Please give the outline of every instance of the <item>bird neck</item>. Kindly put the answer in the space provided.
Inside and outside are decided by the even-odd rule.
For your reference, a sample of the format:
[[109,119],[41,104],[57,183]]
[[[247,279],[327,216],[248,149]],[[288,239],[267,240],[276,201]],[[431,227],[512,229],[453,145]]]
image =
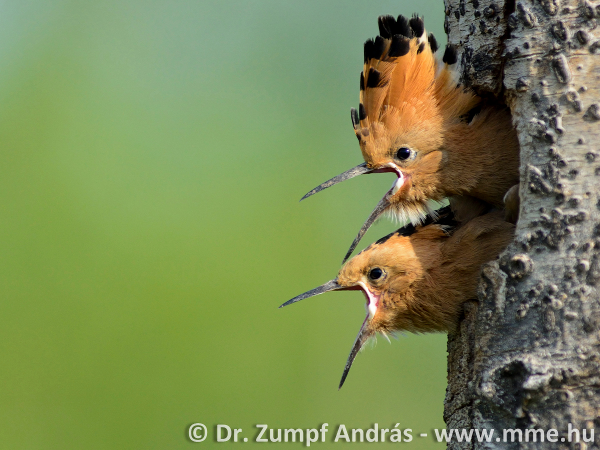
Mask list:
[[505,222],[502,211],[495,211],[476,218],[457,229],[444,243],[441,249],[441,257],[439,263],[429,270],[429,277],[424,278],[424,284],[421,288],[430,303],[438,305],[449,325],[447,330],[452,331],[458,322],[462,309],[462,305],[465,301],[477,298],[477,288],[479,281],[479,275],[483,264],[495,258],[512,240],[514,232],[514,227],[511,223]]
[[514,184],[518,183],[519,147],[517,136],[511,121],[511,117],[507,109],[488,108],[483,110],[469,123],[461,122],[450,126],[445,133],[446,137],[444,147],[446,160],[441,179],[442,185],[446,187],[446,195],[468,195],[485,201],[497,207],[502,207],[504,195]]
[[466,268],[462,268],[460,275],[454,273],[450,278],[441,265],[430,269],[428,276],[422,279],[418,286],[415,286],[415,292],[417,292],[419,297],[417,304],[420,310],[424,311],[427,317],[429,324],[427,331],[442,332],[451,332],[455,331],[464,299],[465,279],[462,275],[467,272]]
[[457,297],[458,293],[455,287],[451,286],[449,280],[441,279],[439,267],[444,258],[442,250],[444,246],[443,241],[449,239],[446,237],[435,245],[433,241],[415,242],[415,253],[419,256],[419,260],[422,264],[415,279],[410,283],[410,288],[406,289],[401,287],[395,290],[397,296],[394,300],[398,307],[398,311],[393,316],[394,324],[391,329],[401,329],[413,332],[441,332],[453,330],[458,317],[457,308],[458,301]]

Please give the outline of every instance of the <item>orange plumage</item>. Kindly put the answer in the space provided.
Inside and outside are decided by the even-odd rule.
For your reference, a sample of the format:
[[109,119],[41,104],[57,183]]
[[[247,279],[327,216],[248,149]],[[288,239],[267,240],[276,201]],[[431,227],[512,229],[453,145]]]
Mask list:
[[336,183],[364,173],[393,172],[399,177],[377,206],[356,239],[347,257],[374,220],[385,212],[391,213],[400,220],[418,224],[429,214],[433,214],[437,202],[449,197],[471,197],[492,206],[502,208],[505,192],[518,182],[519,146],[509,111],[504,107],[488,106],[472,92],[458,85],[451,67],[456,61],[456,51],[448,46],[441,64],[433,57],[437,46],[433,37],[427,38],[422,19],[414,16],[410,21],[402,17],[381,16],[379,20],[380,36],[365,43],[365,58],[361,81],[360,102],[359,111],[352,109],[352,121],[365,163],[324,183],[307,194],[304,198]]
[[513,238],[514,226],[504,220],[502,213],[497,211],[476,218],[457,228],[448,208],[444,208],[437,223],[419,227],[408,226],[381,239],[354,257],[344,265],[334,280],[286,302],[284,306],[312,296],[333,290],[361,290],[365,295],[367,306],[367,315],[350,355],[339,387],[341,387],[356,354],[368,339],[377,333],[386,335],[397,331],[424,332],[453,331],[457,325],[462,305],[465,301],[476,298],[476,289],[482,264],[495,258]]

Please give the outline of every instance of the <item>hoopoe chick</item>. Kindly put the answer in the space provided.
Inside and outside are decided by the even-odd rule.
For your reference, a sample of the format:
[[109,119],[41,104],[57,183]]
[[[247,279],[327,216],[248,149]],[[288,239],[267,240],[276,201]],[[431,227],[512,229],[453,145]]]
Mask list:
[[408,331],[416,333],[453,331],[457,325],[462,305],[465,301],[476,298],[477,285],[482,264],[495,258],[511,241],[515,227],[504,220],[502,213],[497,211],[476,218],[457,228],[448,207],[442,210],[443,216],[434,224],[417,227],[409,225],[379,240],[354,257],[343,266],[336,278],[281,305],[285,306],[315,295],[334,290],[360,290],[365,294],[367,314],[347,361],[339,387],[343,385],[355,357],[367,340],[378,332],[386,335],[400,331]]
[[365,162],[322,184],[305,195],[303,199],[335,184],[362,174],[389,172],[396,174],[397,178],[365,223],[344,261],[349,257],[359,240],[376,219],[384,213],[390,213],[402,222],[420,223],[433,209],[436,202],[452,196],[470,196],[499,208],[503,207],[503,197],[510,187],[518,183],[519,145],[508,109],[483,105],[480,98],[457,84],[456,75],[451,67],[457,60],[455,48],[448,46],[440,64],[434,56],[438,46],[433,35],[427,37],[422,19],[416,16],[409,20],[404,17],[382,16],[378,19],[380,35],[364,44],[364,66],[360,78],[360,109],[351,111],[352,124]]

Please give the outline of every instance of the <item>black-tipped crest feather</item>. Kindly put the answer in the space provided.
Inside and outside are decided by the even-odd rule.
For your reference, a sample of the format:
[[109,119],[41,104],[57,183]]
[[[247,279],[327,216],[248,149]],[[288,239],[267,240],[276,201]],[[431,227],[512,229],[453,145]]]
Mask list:
[[361,121],[366,119],[366,112],[363,104],[361,102],[359,105],[359,120]]
[[395,235],[406,237],[409,237],[417,232],[422,227],[434,224],[439,225],[444,227],[447,233],[451,234],[459,224],[456,220],[453,212],[450,206],[446,206],[435,211],[435,215],[429,214],[427,216],[420,225],[416,226],[412,224],[408,224],[403,226],[389,234],[381,238],[361,251],[360,253],[367,251],[374,245],[385,243],[388,239]]
[[453,45],[449,44],[446,47],[443,57],[442,61],[448,65],[452,65],[456,63],[457,61],[457,53],[456,49]]
[[351,117],[353,128],[355,129],[358,127],[359,123],[359,119],[358,112],[355,108],[351,108]]
[[378,23],[380,35],[384,38],[389,39],[394,33],[396,25],[396,20],[393,16],[389,15],[383,15],[378,17]]
[[416,226],[409,224],[402,227],[391,234],[397,234],[401,236],[412,236],[419,228],[434,224],[454,229],[459,225],[450,206],[446,206],[435,211],[435,215],[429,214],[427,216],[420,225]]
[[423,19],[415,15],[410,19],[409,24],[414,34],[417,38],[420,38],[423,34],[425,30],[424,23]]
[[370,68],[367,80],[367,88],[374,88],[379,86],[381,79],[381,75],[379,71],[373,68]]
[[410,41],[407,37],[397,34],[392,37],[390,48],[388,52],[388,57],[400,57],[405,55],[409,52],[410,48]]
[[385,50],[385,40],[381,36],[377,36],[374,41],[373,48],[373,52],[376,56],[374,57],[377,59],[382,59],[384,50]]
[[375,47],[375,43],[373,39],[367,39],[364,44],[364,59],[365,65],[371,59],[375,59],[379,57],[380,55],[376,54]]
[[439,46],[435,37],[433,34],[434,33],[430,33],[428,37],[428,40],[432,53],[436,53],[439,47]]
[[408,38],[412,38],[412,31],[410,27],[409,22],[403,15],[399,15],[396,22],[396,27],[393,34],[399,34],[404,36]]

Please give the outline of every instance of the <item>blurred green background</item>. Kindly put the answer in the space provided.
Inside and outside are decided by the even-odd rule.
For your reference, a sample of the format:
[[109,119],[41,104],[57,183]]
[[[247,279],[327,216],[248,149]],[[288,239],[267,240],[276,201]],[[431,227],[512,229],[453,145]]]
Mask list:
[[[356,292],[331,293],[279,310],[279,304],[334,277],[357,230],[394,179],[392,175],[360,177],[299,203],[300,196],[321,182],[363,161],[350,122],[349,108],[357,105],[363,41],[377,34],[376,17],[381,14],[413,14],[416,5],[408,1],[104,1],[6,2],[0,3],[0,145],[1,345],[0,449],[165,449],[238,446],[242,444],[191,443],[186,428],[193,422],[229,424],[253,440],[258,422],[274,428],[314,428],[329,422],[328,449],[338,424],[366,429],[375,424],[413,429],[412,449],[445,448],[435,443],[430,430],[441,427],[446,377],[446,336],[402,336],[390,345],[384,340],[360,353],[342,391],[336,390],[348,354],[365,314],[363,296]],[[418,6],[428,28],[444,43],[442,1],[427,0]],[[367,234],[363,247],[398,226],[384,220]]]

